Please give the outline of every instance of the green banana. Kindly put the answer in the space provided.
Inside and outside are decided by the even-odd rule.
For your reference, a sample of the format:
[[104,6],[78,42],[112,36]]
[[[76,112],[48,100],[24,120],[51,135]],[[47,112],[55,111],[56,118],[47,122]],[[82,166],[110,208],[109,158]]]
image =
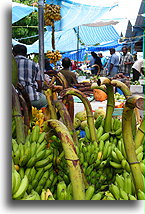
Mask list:
[[37,142],[39,137],[40,127],[37,125],[36,124],[33,130],[32,129],[31,138],[31,142]]
[[121,169],[122,167],[122,165],[118,163],[111,161],[109,162],[111,166],[117,169]]
[[24,168],[22,167],[20,167],[19,172],[21,178],[22,180],[25,174]]
[[12,195],[14,195],[18,190],[21,184],[21,177],[19,173],[15,170],[13,171],[14,173],[14,175],[12,176],[16,177],[12,179],[14,180],[13,183],[14,181],[13,187],[14,185]]
[[93,197],[95,190],[95,189],[94,185],[92,185],[88,187],[85,194],[85,200],[91,200],[92,196]]
[[101,200],[102,197],[102,193],[100,192],[92,196],[91,200]]
[[40,144],[38,144],[38,148],[36,150],[36,154],[41,151],[45,149],[47,144],[47,141],[45,140]]
[[40,170],[39,168],[35,176],[35,179],[39,181],[42,177],[42,176],[44,173],[44,168],[40,168]]
[[23,179],[22,179],[19,187],[15,194],[12,196],[13,199],[18,200],[22,198],[26,191],[28,187],[28,179],[26,175],[25,175]]
[[99,139],[100,142],[101,140],[104,141],[108,140],[110,135],[109,133],[105,133],[102,135],[101,136]]
[[120,195],[123,200],[128,200],[128,196],[126,192],[121,188],[120,189]]
[[53,156],[53,154],[50,155],[46,158],[42,160],[38,161],[35,163],[35,167],[38,168],[44,167],[49,164],[52,160]]
[[39,137],[37,143],[40,144],[44,141],[45,137],[45,134],[47,133],[43,132],[39,135]]
[[34,157],[33,155],[27,163],[26,166],[29,168],[34,166],[36,162],[37,158],[35,154]]
[[103,135],[103,131],[104,131],[102,126],[100,126],[97,131],[96,137],[98,141],[99,139],[100,141],[100,137]]
[[117,200],[121,199],[120,198],[120,193],[119,189],[116,185],[112,184],[109,186],[110,193],[111,192],[116,199]]
[[36,161],[40,161],[40,160],[44,159],[45,153],[46,155],[46,150],[43,150],[41,151],[36,154]]

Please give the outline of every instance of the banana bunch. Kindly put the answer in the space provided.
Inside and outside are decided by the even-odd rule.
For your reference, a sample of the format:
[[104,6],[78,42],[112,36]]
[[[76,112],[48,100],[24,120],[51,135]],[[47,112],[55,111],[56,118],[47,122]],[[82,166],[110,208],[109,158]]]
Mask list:
[[47,142],[45,139],[45,132],[41,133],[40,134],[40,130],[39,126],[35,126],[30,135],[28,136],[27,137],[25,144],[20,144],[18,145],[16,141],[13,138],[12,143],[12,157],[14,164],[22,167],[26,166],[24,167],[30,168],[34,166],[37,168],[45,167],[47,165],[52,162],[53,158],[53,153],[52,149],[47,147]]
[[28,186],[28,177],[25,175],[21,180],[21,177],[19,173],[19,171],[18,173],[15,169],[13,170],[12,171],[12,199],[16,200],[20,200],[23,197],[27,190]]
[[44,11],[44,17],[45,23],[48,27],[48,25],[52,26],[55,20],[56,21],[57,21],[61,19],[60,11],[61,7],[58,5],[49,4],[45,4]]
[[47,51],[46,55],[50,60],[50,65],[52,63],[56,63],[58,61],[62,58],[62,56],[59,51],[60,50],[55,50],[57,51]]
[[[137,196],[135,194],[135,189],[132,176],[128,172],[124,171],[121,175],[117,174],[116,175],[115,183],[114,184],[112,183],[109,187],[109,194],[105,194],[105,196],[104,200],[137,200]],[[111,198],[113,199],[110,199]]]
[[40,128],[40,132],[42,132],[42,126],[44,122],[45,118],[43,112],[43,111],[41,108],[40,110],[35,107],[32,106],[32,124],[38,125]]

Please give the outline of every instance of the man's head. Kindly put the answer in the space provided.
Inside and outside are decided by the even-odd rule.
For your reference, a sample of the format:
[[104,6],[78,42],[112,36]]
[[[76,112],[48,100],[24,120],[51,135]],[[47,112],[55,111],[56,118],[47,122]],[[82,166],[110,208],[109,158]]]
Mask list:
[[71,65],[71,60],[67,57],[66,57],[62,59],[62,66],[65,68],[69,68]]
[[27,55],[27,50],[26,46],[18,44],[14,46],[12,51],[14,56],[20,55],[25,56]]
[[110,52],[111,55],[115,53],[115,49],[113,47],[112,49],[111,47]]
[[98,55],[101,59],[103,57],[102,53],[98,53]]
[[128,48],[127,47],[123,47],[122,49],[123,55],[126,55],[128,50]]
[[95,59],[97,56],[98,55],[94,52],[91,52],[91,54]]

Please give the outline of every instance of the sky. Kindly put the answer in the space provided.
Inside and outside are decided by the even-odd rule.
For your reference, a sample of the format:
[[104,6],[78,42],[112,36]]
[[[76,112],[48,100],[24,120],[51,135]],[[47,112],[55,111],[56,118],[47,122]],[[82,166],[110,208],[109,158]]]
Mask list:
[[122,31],[123,35],[125,35],[125,33],[127,25],[129,19],[134,26],[135,22],[139,9],[140,5],[142,0],[100,0],[102,1],[98,0],[93,1],[87,0],[74,0],[74,2],[75,2],[97,6],[107,6],[115,4],[118,4],[118,6],[113,8],[113,9],[104,15],[103,15],[102,19],[110,19],[119,18],[123,18],[123,19],[120,23],[115,26],[114,26],[117,31],[119,34],[119,36]]

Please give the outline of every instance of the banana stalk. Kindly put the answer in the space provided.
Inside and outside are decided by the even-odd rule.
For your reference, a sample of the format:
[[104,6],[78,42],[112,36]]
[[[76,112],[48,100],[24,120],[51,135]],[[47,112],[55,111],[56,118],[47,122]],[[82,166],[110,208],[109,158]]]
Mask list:
[[29,135],[28,134],[28,131],[30,127],[30,120],[28,110],[28,108],[24,98],[20,95],[19,94],[19,99],[22,107],[23,109],[24,120],[24,124],[25,136]]
[[53,119],[57,119],[57,116],[56,111],[53,104],[53,99],[52,88],[50,88],[46,90],[45,93],[47,99],[48,105],[48,109],[50,113],[50,118]]
[[71,134],[72,132],[72,137],[74,142],[76,143],[74,144],[78,144],[78,138],[76,133],[71,119],[67,109],[66,107],[61,101],[57,100],[55,101],[54,102],[54,103],[59,112],[62,119],[63,123],[68,129]]
[[92,108],[89,101],[85,95],[80,91],[76,89],[72,88],[69,88],[62,91],[62,93],[63,96],[69,95],[73,95],[76,96],[81,99],[81,100],[85,107],[87,115],[87,121],[90,133],[91,141],[93,142],[97,140],[96,137],[96,133],[94,123],[94,117],[92,112]]
[[144,127],[145,127],[145,123],[144,119],[143,119],[138,129],[134,140],[135,144],[135,146],[136,150],[140,145],[142,145],[145,134]]
[[12,115],[15,119],[16,125],[16,133],[17,143],[20,144],[22,143],[23,145],[25,142],[25,138],[24,123],[22,116],[21,108],[18,96],[18,94],[17,94],[15,89],[13,85],[12,86],[12,111],[13,109]]
[[[126,86],[123,82],[116,80],[112,80],[111,83],[114,87],[118,87],[123,93],[126,99],[130,97],[131,95],[132,97],[132,92],[130,90],[127,85]],[[133,138],[135,138],[136,132],[136,120],[135,111],[132,115],[132,128]]]
[[70,179],[72,184],[73,192],[73,199],[76,200],[85,200],[85,195],[84,184],[80,166],[79,159],[76,153],[76,152],[73,140],[68,130],[64,124],[57,120],[48,120],[48,126],[51,126],[57,133],[57,134],[61,141],[65,155],[66,160],[68,165],[70,175]]
[[118,87],[123,93],[126,99],[131,96],[132,96],[132,94],[130,90],[123,82],[116,80],[112,80],[111,83],[114,87]]
[[[98,88],[106,92],[107,94],[107,103],[106,114],[104,124],[104,131],[106,132],[110,132],[112,128],[112,116],[114,109],[115,104],[114,95],[113,86],[111,84],[111,80],[105,77],[100,77],[100,79],[98,79],[96,87],[95,84],[91,86],[93,87],[91,88]],[[107,87],[105,88],[104,89],[104,84]]]
[[130,164],[131,171],[133,176],[135,188],[137,193],[139,189],[142,191],[144,191],[144,183],[140,167],[139,162],[138,162],[135,150],[135,146],[132,133],[132,115],[134,111],[135,106],[136,107],[140,109],[143,109],[143,98],[139,96],[135,95],[137,96],[132,96],[129,98],[127,100],[125,104],[122,116],[122,129],[123,139],[127,156],[128,161]]

